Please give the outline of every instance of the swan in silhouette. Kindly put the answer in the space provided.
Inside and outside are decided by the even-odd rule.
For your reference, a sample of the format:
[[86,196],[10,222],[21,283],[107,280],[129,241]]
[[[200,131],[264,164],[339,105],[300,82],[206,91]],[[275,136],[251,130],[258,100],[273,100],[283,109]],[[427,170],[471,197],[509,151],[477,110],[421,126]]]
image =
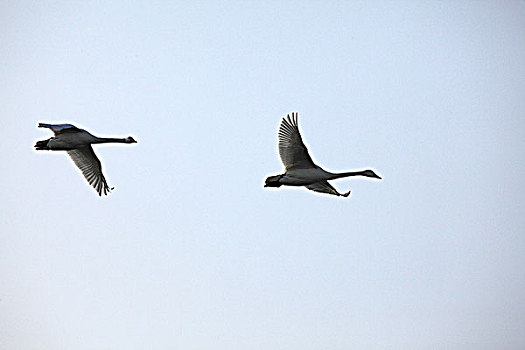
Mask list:
[[108,185],[102,171],[101,163],[94,152],[90,144],[109,143],[137,143],[131,136],[124,138],[100,138],[93,135],[85,130],[78,128],[70,124],[51,124],[39,123],[38,127],[51,129],[55,136],[45,140],[37,141],[34,147],[38,150],[66,151],[76,165],[80,170],[90,185],[95,189],[99,196],[106,195],[112,190]]
[[327,181],[352,176],[364,176],[373,178],[382,179],[375,172],[371,170],[337,173],[332,173],[324,170],[313,162],[303,141],[298,128],[298,113],[293,113],[282,118],[278,134],[279,143],[278,144],[280,157],[285,167],[285,173],[268,177],[265,181],[264,187],[297,186],[304,186],[308,189],[316,192],[325,193],[333,195],[347,197],[351,191],[341,194]]

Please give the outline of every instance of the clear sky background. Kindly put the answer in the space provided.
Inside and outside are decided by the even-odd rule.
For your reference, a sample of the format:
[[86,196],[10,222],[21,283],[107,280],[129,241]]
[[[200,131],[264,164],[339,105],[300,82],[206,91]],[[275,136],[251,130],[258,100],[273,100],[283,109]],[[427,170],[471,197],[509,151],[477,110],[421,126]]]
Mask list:
[[[525,348],[525,56],[525,2],[410,1],[406,2],[90,2],[4,1],[0,3],[0,157],[2,168],[0,219],[0,349],[521,349]],[[316,163],[331,171],[373,168],[384,180],[353,178],[333,181],[339,191],[353,190],[349,198],[321,195],[302,188],[263,189],[264,178],[284,170],[277,153],[277,130],[282,115],[298,110],[301,133]],[[51,137],[50,131],[37,128],[38,122],[70,122],[99,136],[135,137],[137,145],[95,146],[110,186],[117,187],[107,198],[100,199],[65,154],[33,151],[34,142]]]

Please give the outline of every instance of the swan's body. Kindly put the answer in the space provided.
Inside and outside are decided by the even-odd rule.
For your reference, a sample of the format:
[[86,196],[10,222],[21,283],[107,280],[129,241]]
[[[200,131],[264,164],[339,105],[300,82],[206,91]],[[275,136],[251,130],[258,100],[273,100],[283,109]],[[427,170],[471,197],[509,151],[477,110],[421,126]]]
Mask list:
[[310,190],[318,192],[347,197],[350,193],[350,191],[343,194],[340,193],[327,182],[330,180],[352,176],[363,176],[382,179],[371,170],[367,170],[341,173],[333,173],[326,171],[314,163],[309,154],[307,149],[302,140],[298,126],[298,113],[293,113],[282,119],[278,134],[279,142],[279,153],[282,161],[285,167],[285,173],[268,177],[265,182],[265,187],[279,187],[283,185],[290,186],[304,186]]
[[102,194],[107,195],[113,188],[109,187],[103,174],[100,161],[92,149],[91,144],[106,143],[137,143],[131,136],[126,138],[99,138],[82,129],[80,129],[70,124],[51,124],[39,123],[39,127],[48,128],[54,132],[55,136],[48,139],[36,142],[35,146],[36,150],[66,151],[76,165],[82,172],[88,182],[97,192],[101,196]]

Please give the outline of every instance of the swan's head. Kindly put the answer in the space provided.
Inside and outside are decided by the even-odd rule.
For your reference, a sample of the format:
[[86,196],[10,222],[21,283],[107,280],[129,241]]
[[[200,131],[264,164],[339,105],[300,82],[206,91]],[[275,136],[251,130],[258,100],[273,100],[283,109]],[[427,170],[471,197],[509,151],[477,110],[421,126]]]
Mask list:
[[378,178],[376,179],[381,179],[381,177],[377,175],[374,171],[370,170],[366,170],[364,171],[363,171],[362,175],[367,177]]
[[279,181],[282,177],[284,175],[274,175],[276,176],[271,176],[266,179],[264,187],[279,187],[282,185]]
[[126,141],[126,143],[136,143],[138,142],[134,139],[132,139],[134,138],[130,136],[125,139]]

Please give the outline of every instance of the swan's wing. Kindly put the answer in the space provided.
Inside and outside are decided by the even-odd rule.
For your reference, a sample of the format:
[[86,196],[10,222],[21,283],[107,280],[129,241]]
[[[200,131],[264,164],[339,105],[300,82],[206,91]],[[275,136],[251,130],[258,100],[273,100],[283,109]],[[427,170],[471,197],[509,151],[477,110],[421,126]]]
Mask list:
[[332,186],[326,181],[320,181],[322,182],[318,182],[308,185],[304,186],[309,189],[316,192],[332,194],[333,195],[346,197],[350,194],[351,190],[343,194],[340,193]]
[[55,136],[64,133],[70,133],[70,132],[74,133],[79,132],[83,132],[84,130],[78,128],[71,124],[53,124],[39,123],[38,127],[47,128],[51,129],[54,132]]
[[102,173],[101,163],[94,152],[91,146],[88,145],[83,147],[67,151],[68,154],[76,165],[82,172],[82,173],[88,182],[97,192],[101,197],[102,193],[106,196],[112,189],[108,185]]
[[279,144],[279,153],[286,170],[297,169],[315,168],[316,166],[310,156],[306,147],[303,142],[299,131],[297,117],[298,119],[298,114],[293,112],[290,118],[290,115],[282,119],[278,134]]

